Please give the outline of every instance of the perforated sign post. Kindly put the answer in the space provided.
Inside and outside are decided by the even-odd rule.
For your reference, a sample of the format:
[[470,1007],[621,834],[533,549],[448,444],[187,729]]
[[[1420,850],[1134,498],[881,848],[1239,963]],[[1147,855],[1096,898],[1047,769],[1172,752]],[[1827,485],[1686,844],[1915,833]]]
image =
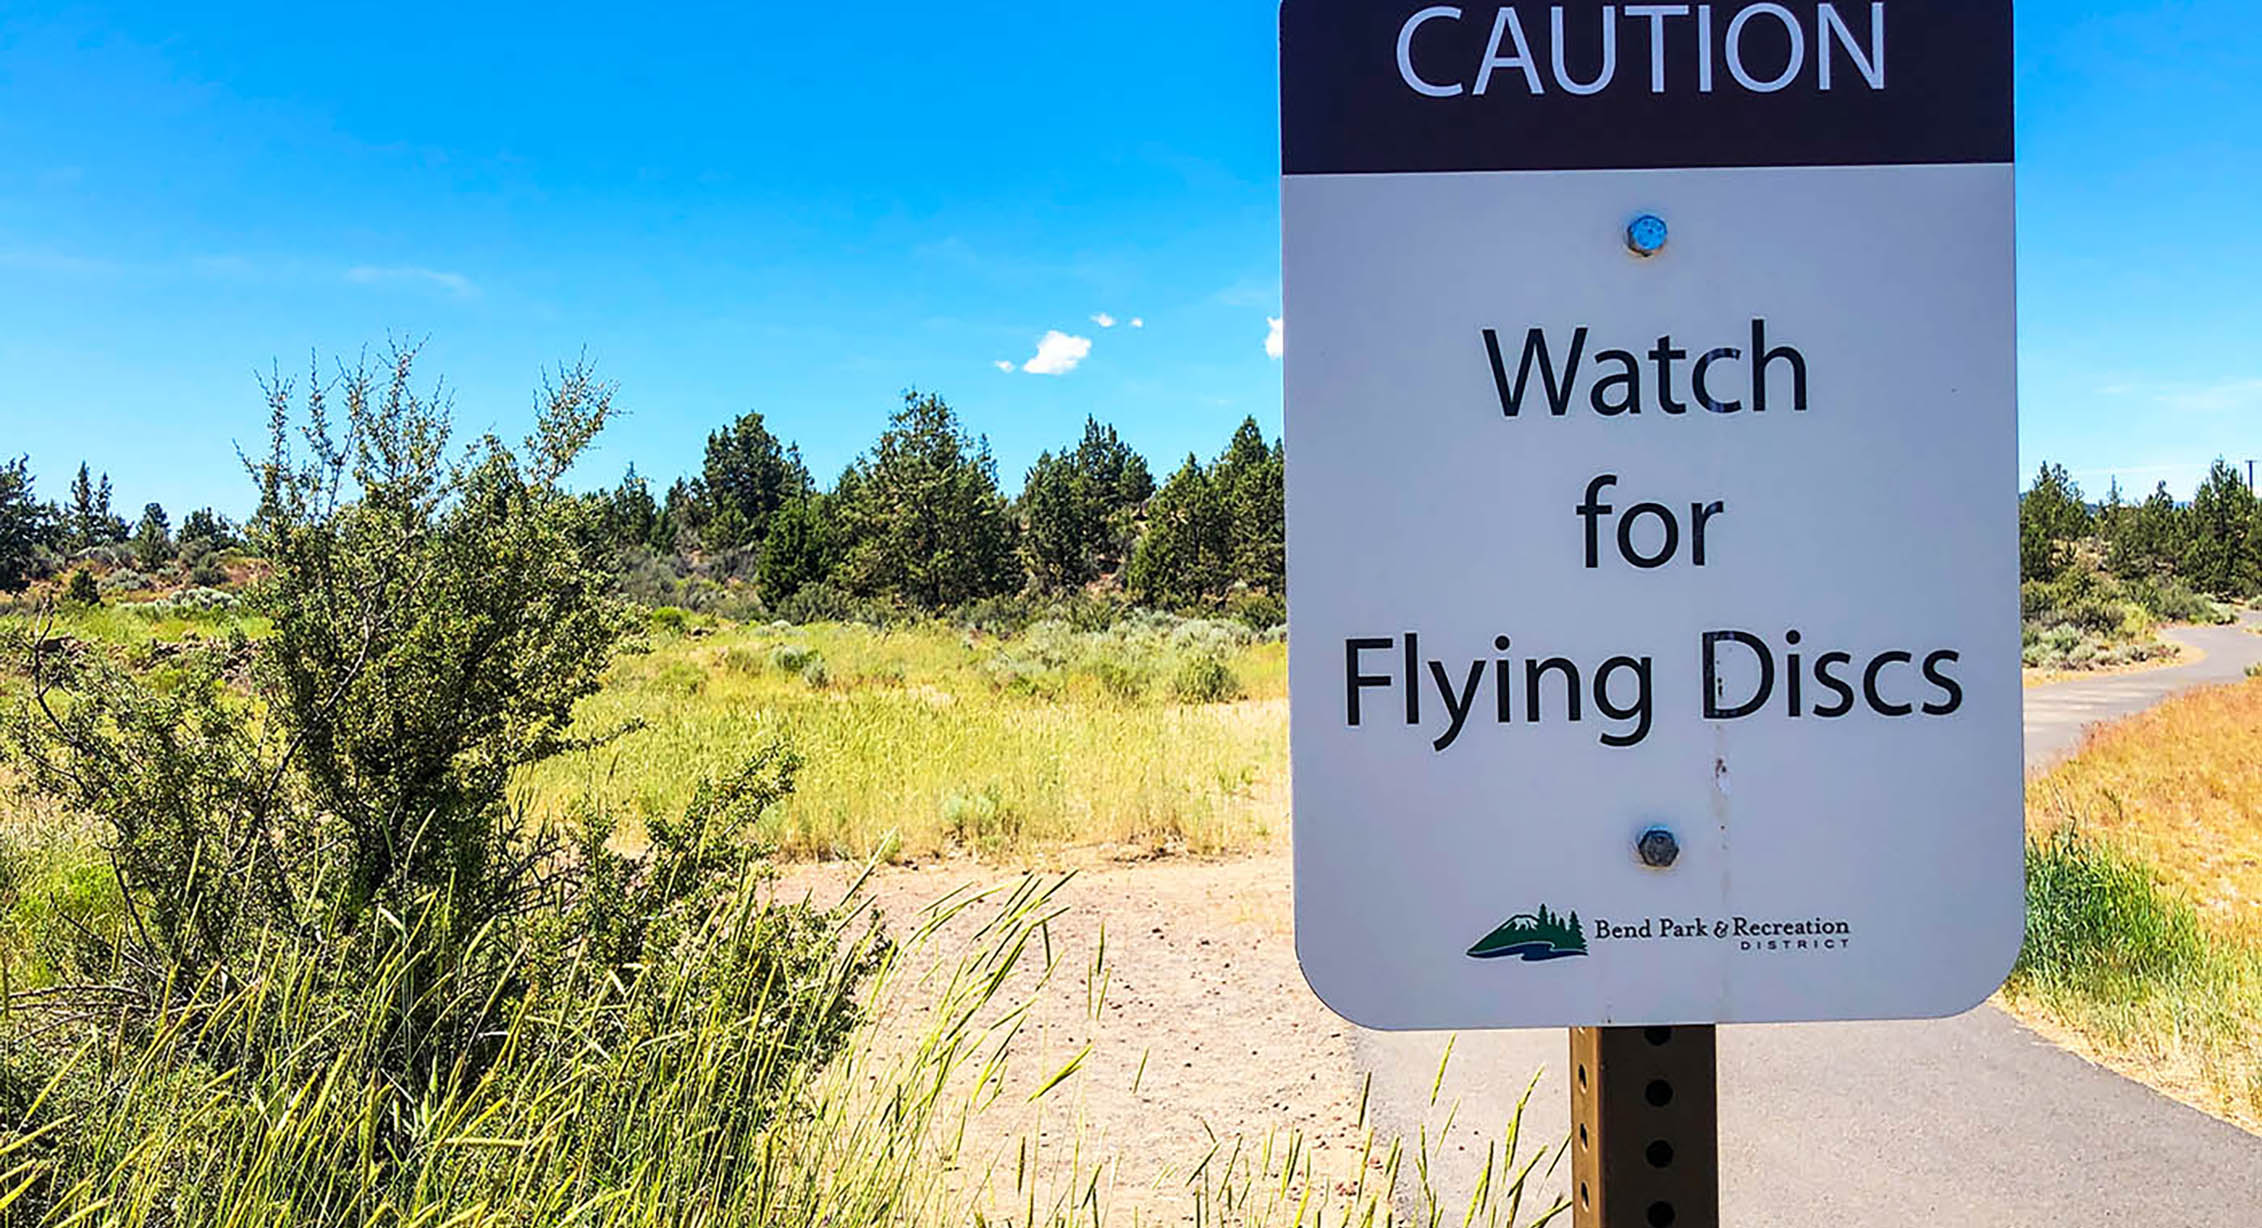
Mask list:
[[[2006,0],[1430,5],[1401,0],[1287,0],[1282,9],[1287,432],[1297,950],[1314,991],[1346,1018],[1375,1028],[1648,1027],[1590,1037],[1581,1076],[1600,1084],[1614,1044],[1665,1061],[1679,1025],[1943,1016],[1982,1002],[2011,967],[2022,937],[2021,714],[2017,579],[2011,4]],[[1708,1030],[1683,1039],[1710,1063]]]

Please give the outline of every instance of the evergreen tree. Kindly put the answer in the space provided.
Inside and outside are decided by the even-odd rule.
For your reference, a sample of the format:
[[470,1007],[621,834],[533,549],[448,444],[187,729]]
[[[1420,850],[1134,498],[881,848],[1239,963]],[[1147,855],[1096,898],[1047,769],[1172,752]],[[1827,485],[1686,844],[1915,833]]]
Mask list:
[[2020,501],[2020,555],[2022,580],[2050,580],[2056,578],[2073,558],[2073,544],[2089,534],[2092,521],[2079,489],[2063,466],[2046,463],[2041,468],[2033,485]]
[[1183,609],[1205,604],[1227,588],[1230,574],[1226,516],[1210,474],[1191,453],[1179,469],[1163,485],[1150,504],[1146,531],[1135,549],[1126,576],[1127,587],[1139,602],[1157,607]]
[[642,545],[662,548],[656,540],[659,535],[661,512],[647,482],[632,465],[616,488],[599,496],[598,520],[605,543],[615,548]]
[[1076,465],[1097,508],[1091,545],[1096,573],[1107,574],[1122,568],[1136,535],[1138,517],[1155,492],[1155,483],[1145,459],[1119,438],[1115,429],[1088,417],[1084,433],[1076,452]]
[[1216,462],[1206,468],[1192,455],[1154,497],[1149,507],[1147,530],[1132,556],[1127,585],[1141,602],[1181,609],[1216,603],[1237,585],[1277,595],[1285,589],[1284,455],[1280,443],[1267,444],[1253,418],[1242,423]]
[[2257,590],[2257,566],[2251,542],[2256,501],[2241,475],[2223,460],[2217,458],[2188,508],[2180,571],[2193,586],[2221,598],[2239,598]]
[[708,504],[699,484],[679,478],[670,487],[663,504],[660,519],[654,530],[654,548],[663,552],[685,553],[697,548],[703,540],[712,517]]
[[2108,567],[2116,574],[2129,579],[2156,577],[2174,570],[2182,555],[2182,510],[2163,482],[2144,501],[2126,506],[2104,529]]
[[1023,557],[1037,587],[1054,591],[1076,588],[1118,568],[1135,529],[1138,511],[1153,494],[1153,480],[1144,460],[1120,439],[1115,429],[1088,417],[1080,441],[1072,448],[1041,454],[1028,475],[1020,502]]
[[755,577],[763,599],[773,602],[789,598],[811,584],[828,580],[841,560],[840,544],[827,494],[811,493],[793,497],[775,511],[760,548]]
[[81,549],[112,544],[126,539],[125,523],[111,512],[111,483],[107,474],[101,475],[98,482],[92,479],[88,465],[82,462],[71,486],[66,517],[68,544],[74,548]]
[[1225,535],[1229,546],[1228,566],[1232,582],[1273,594],[1284,592],[1285,570],[1284,454],[1278,442],[1268,446],[1254,418],[1243,421],[1214,468],[1211,478],[1226,517]]
[[37,500],[27,458],[21,457],[0,467],[0,592],[19,593],[27,588],[36,571],[40,552],[54,544],[55,527],[50,509]]
[[937,396],[912,391],[870,453],[853,464],[833,494],[846,544],[841,575],[853,592],[898,599],[917,608],[938,609],[1019,589],[1023,578],[1016,560],[1016,527],[996,483],[995,465],[986,440],[965,435],[954,412]]
[[1075,468],[1090,486],[1095,500],[1111,512],[1141,506],[1154,494],[1155,484],[1144,458],[1120,439],[1114,428],[1088,416],[1082,437],[1075,451]]
[[193,541],[204,542],[206,550],[231,549],[239,543],[236,526],[225,516],[210,508],[202,508],[188,514],[183,520],[178,537],[184,549]]
[[787,500],[809,493],[812,484],[797,447],[782,444],[765,426],[762,414],[748,411],[729,427],[708,436],[700,486],[711,511],[711,539],[704,544],[715,549],[758,545],[768,531],[770,518]]
[[1073,455],[1047,452],[1040,454],[1028,474],[1020,503],[1022,527],[1021,544],[1024,562],[1035,585],[1046,592],[1077,588],[1093,579],[1098,571],[1097,551],[1105,526],[1101,507],[1081,475]]
[[142,516],[135,528],[131,541],[137,564],[143,571],[154,572],[170,562],[176,554],[168,517],[161,504],[152,502],[146,505]]
[[2110,543],[2131,511],[2131,506],[2126,502],[2117,475],[2110,480],[2107,497],[2096,509],[2093,528],[2096,535]]

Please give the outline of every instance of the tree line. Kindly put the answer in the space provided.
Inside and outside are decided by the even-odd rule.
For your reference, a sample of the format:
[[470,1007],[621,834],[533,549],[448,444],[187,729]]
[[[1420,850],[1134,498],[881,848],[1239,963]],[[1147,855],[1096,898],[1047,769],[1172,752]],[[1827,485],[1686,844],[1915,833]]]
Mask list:
[[2143,500],[2129,501],[2115,480],[2103,500],[2090,502],[2062,465],[2044,464],[2021,500],[2021,572],[2023,581],[2048,584],[2064,580],[2070,573],[2097,568],[2131,582],[2179,580],[2202,593],[2221,600],[2248,600],[2262,594],[2262,501],[2228,462],[2217,459],[2189,502],[2179,502],[2162,482]]
[[[1181,610],[1235,607],[1278,622],[1283,616],[1285,541],[1282,445],[1246,418],[1213,459],[1191,454],[1159,484],[1146,460],[1110,426],[1088,417],[1078,435],[1039,455],[1013,495],[1002,484],[986,437],[971,432],[941,396],[908,392],[884,432],[827,486],[815,481],[796,444],[776,436],[760,412],[747,412],[707,437],[700,467],[659,492],[633,468],[614,487],[586,494],[595,544],[613,550],[625,577],[653,581],[635,595],[665,599],[700,583],[709,591],[752,596],[769,610],[825,610],[858,602],[929,613],[996,598],[1102,592],[1140,605]],[[242,546],[240,527],[210,508],[191,512],[176,530],[164,508],[151,502],[133,524],[113,512],[110,479],[82,464],[62,500],[42,502],[26,457],[0,467],[0,591],[14,593],[86,560],[155,574],[168,568],[193,584],[220,584],[219,554]]]
[[112,480],[81,462],[62,500],[41,501],[27,456],[0,464],[0,593],[21,593],[33,582],[53,576],[71,561],[97,555],[107,567],[133,567],[152,574],[176,566],[191,583],[217,585],[227,578],[218,566],[218,555],[242,544],[236,523],[208,506],[189,512],[176,528],[162,504],[147,502],[137,520],[130,522],[112,510]]
[[676,571],[746,581],[772,608],[813,607],[841,597],[930,613],[992,598],[1105,591],[1157,608],[1201,609],[1242,601],[1277,610],[1285,587],[1283,446],[1246,418],[1213,460],[1191,454],[1159,485],[1147,461],[1110,426],[1088,417],[1079,436],[1037,456],[1015,496],[1003,489],[986,437],[971,433],[941,396],[909,392],[881,436],[826,488],[814,481],[796,445],[777,437],[755,411],[708,435],[700,471],[675,480],[661,496],[633,469],[616,487],[592,496],[609,545]]

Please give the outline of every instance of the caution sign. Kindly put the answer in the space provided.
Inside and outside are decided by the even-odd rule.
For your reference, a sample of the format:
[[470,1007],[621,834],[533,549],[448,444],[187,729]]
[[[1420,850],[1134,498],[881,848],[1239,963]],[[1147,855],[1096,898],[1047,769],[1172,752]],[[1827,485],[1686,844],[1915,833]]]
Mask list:
[[1439,5],[1287,0],[1282,15],[1287,432],[1297,946],[1312,987],[1348,1019],[1386,1029],[1937,1017],[1980,1003],[2011,968],[2023,932],[2011,11],[2008,1]]

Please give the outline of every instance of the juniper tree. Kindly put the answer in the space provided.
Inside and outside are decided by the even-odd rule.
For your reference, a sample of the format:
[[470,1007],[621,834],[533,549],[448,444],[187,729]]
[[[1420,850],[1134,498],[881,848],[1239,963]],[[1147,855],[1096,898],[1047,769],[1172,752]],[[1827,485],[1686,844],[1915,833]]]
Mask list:
[[761,596],[770,602],[788,599],[809,585],[828,580],[841,560],[840,544],[827,494],[813,493],[791,498],[772,515],[769,530],[762,543],[756,567],[756,583]]
[[55,527],[51,509],[37,499],[27,457],[21,457],[0,466],[0,592],[13,594],[24,591],[34,577],[42,552],[54,545]]
[[2221,598],[2242,598],[2257,591],[2262,561],[2255,558],[2253,541],[2255,497],[2239,473],[2218,457],[2186,510],[2181,571],[2193,586]]
[[841,573],[851,591],[864,595],[892,598],[916,608],[935,610],[1020,589],[1023,576],[1016,557],[1016,529],[996,482],[995,465],[985,438],[967,436],[951,408],[937,396],[911,391],[871,451],[856,461],[838,483],[831,499],[845,540]]
[[1225,531],[1229,552],[1228,565],[1233,582],[1276,595],[1284,590],[1285,560],[1284,457],[1280,444],[1267,445],[1254,418],[1248,418],[1242,423],[1213,469],[1212,477],[1226,522]]
[[1196,456],[1190,453],[1150,502],[1146,531],[1135,548],[1126,576],[1128,590],[1142,603],[1164,608],[1188,608],[1205,603],[1223,592],[1231,578],[1228,519],[1212,477]]
[[699,486],[715,530],[706,545],[711,548],[758,546],[768,531],[771,516],[788,500],[810,492],[810,477],[796,446],[782,444],[767,428],[760,412],[747,412],[725,429],[709,434]]
[[2029,491],[2020,499],[2020,559],[2022,580],[2050,580],[2056,578],[2071,560],[2073,544],[2090,532],[2091,524],[2090,512],[2082,501],[2080,490],[2063,466],[2044,463]]
[[2163,481],[2149,497],[2122,510],[2105,530],[2109,566],[2114,573],[2127,578],[2149,578],[2163,575],[2176,569],[2183,552],[2183,511]]
[[126,525],[111,510],[111,480],[105,472],[95,481],[86,463],[82,462],[71,485],[66,513],[66,525],[70,546],[81,549],[122,542],[126,536]]
[[175,546],[167,515],[160,504],[152,502],[147,504],[130,540],[137,564],[143,571],[154,572],[170,562],[175,556]]

